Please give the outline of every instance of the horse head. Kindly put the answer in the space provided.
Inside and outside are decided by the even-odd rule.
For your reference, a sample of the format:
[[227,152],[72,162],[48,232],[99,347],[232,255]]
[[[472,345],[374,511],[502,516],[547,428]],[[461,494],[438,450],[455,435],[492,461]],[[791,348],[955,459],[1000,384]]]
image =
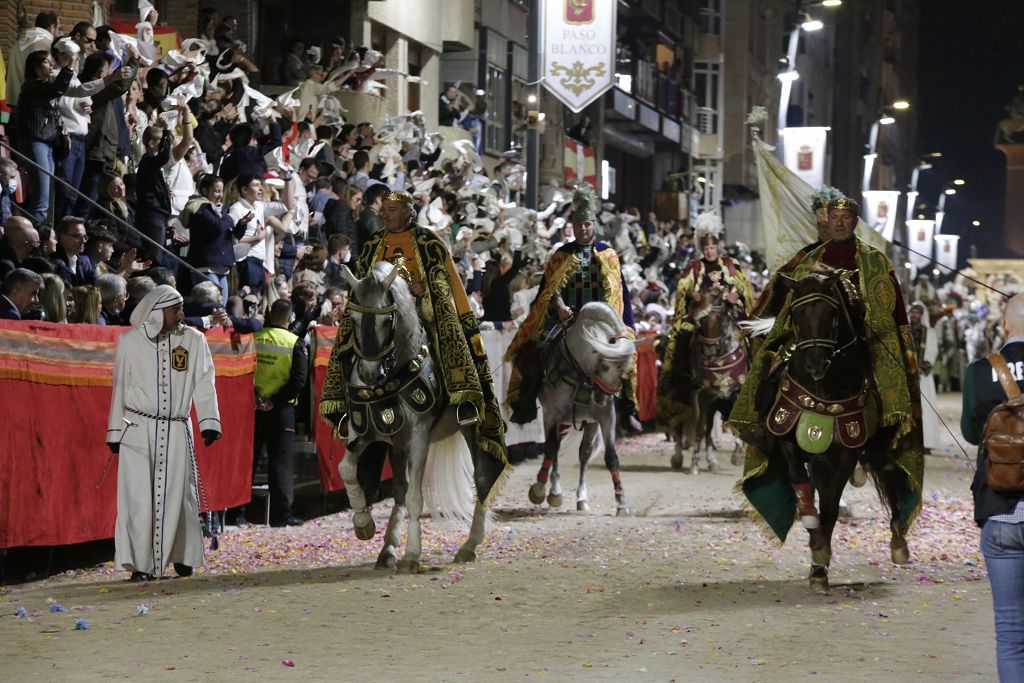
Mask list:
[[810,379],[815,382],[821,381],[827,373],[839,346],[839,327],[845,304],[838,271],[813,271],[798,280],[785,275],[780,275],[780,281],[791,294],[789,308],[795,344],[789,367],[797,381]]
[[398,276],[400,271],[387,261],[377,263],[369,274],[360,281],[343,265],[341,271],[342,276],[352,289],[346,313],[352,320],[353,349],[357,357],[356,370],[360,382],[367,386],[379,385],[396,367],[403,367],[419,349],[422,330],[414,299],[405,280]]
[[623,376],[628,374],[635,348],[635,342],[629,335],[628,327],[622,322],[621,318],[608,304],[601,302],[591,302],[582,307],[574,323],[567,331],[567,345],[572,358],[582,372],[589,376],[599,389],[608,394],[617,393],[621,387]]

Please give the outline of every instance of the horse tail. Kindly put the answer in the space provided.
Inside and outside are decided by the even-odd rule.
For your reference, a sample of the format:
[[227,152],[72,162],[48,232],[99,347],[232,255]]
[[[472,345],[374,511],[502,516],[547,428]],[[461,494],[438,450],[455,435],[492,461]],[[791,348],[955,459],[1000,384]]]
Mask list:
[[474,472],[471,452],[461,432],[457,430],[446,438],[430,444],[425,467],[423,484],[424,510],[429,512],[434,521],[469,522],[473,517],[476,500],[476,494],[473,476]]

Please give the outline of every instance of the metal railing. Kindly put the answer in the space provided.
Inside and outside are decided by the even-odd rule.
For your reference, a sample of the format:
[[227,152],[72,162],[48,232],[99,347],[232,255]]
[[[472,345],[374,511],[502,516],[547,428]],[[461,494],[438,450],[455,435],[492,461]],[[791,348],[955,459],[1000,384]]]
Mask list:
[[[202,280],[210,279],[208,274],[202,273],[178,255],[169,250],[163,245],[154,240],[134,226],[103,207],[69,183],[55,174],[50,172],[39,165],[32,159],[0,139],[0,148],[6,149],[10,153],[37,171],[49,176],[51,180],[51,202],[54,195],[52,191],[54,180],[65,188],[87,202],[92,208],[126,229],[133,235],[140,238],[192,273]],[[19,211],[35,224],[39,223],[22,208],[18,207]],[[55,223],[59,218],[54,216]],[[52,227],[56,230],[56,224]]]

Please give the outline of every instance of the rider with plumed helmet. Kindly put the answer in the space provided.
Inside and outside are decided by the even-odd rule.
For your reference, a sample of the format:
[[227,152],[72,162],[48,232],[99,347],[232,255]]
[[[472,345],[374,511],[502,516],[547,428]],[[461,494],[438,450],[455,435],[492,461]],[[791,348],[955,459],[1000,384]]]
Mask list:
[[[524,424],[537,418],[537,398],[543,376],[542,339],[548,331],[570,321],[586,303],[598,301],[607,303],[617,312],[630,330],[634,327],[632,300],[622,273],[618,255],[610,245],[595,239],[595,221],[599,202],[592,186],[583,182],[574,189],[572,200],[572,221],[574,240],[563,245],[554,252],[546,265],[542,282],[525,321],[519,328],[505,356],[513,365],[508,394],[508,403],[512,411],[511,422]],[[622,397],[634,405],[626,406],[630,414],[635,406],[634,381],[623,383]]]
[[744,318],[753,301],[752,288],[746,276],[735,261],[721,250],[721,239],[724,228],[721,218],[715,212],[704,212],[697,217],[694,227],[696,241],[703,258],[691,260],[678,280],[672,328],[669,334],[659,380],[658,393],[659,397],[658,420],[668,427],[677,427],[690,413],[688,398],[692,382],[690,355],[694,328],[691,311],[715,290],[721,291],[723,301],[737,309],[738,317]]
[[[486,352],[468,298],[452,257],[445,243],[434,231],[414,224],[414,199],[409,193],[392,191],[384,196],[381,211],[384,228],[369,238],[362,248],[356,265],[355,276],[361,279],[367,276],[379,261],[390,261],[399,271],[399,275],[408,282],[410,292],[417,298],[417,308],[430,337],[431,351],[449,402],[457,407],[459,424],[475,424],[478,446],[490,456],[484,463],[476,463],[477,472],[484,472],[485,481],[476,481],[488,491],[504,474],[508,466],[504,435],[505,430],[494,389]],[[339,322],[339,330],[329,363],[320,405],[320,413],[339,433],[346,416],[347,369],[355,352],[353,345],[352,320],[347,311]]]

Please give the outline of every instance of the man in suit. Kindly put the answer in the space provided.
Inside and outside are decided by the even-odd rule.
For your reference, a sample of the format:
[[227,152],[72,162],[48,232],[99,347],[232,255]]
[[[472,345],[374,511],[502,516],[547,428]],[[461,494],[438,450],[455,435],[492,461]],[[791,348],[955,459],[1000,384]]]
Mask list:
[[17,320],[23,319],[31,310],[39,305],[39,292],[43,284],[42,276],[23,268],[17,268],[5,277],[0,288],[0,319]]
[[88,237],[84,219],[73,216],[64,216],[57,225],[58,245],[57,249],[53,256],[53,260],[56,272],[68,286],[96,285],[96,271],[90,259],[84,252]]
[[24,262],[40,244],[39,234],[28,219],[17,216],[11,216],[3,225],[4,236],[0,243],[0,279],[4,278],[15,269],[21,267]]

